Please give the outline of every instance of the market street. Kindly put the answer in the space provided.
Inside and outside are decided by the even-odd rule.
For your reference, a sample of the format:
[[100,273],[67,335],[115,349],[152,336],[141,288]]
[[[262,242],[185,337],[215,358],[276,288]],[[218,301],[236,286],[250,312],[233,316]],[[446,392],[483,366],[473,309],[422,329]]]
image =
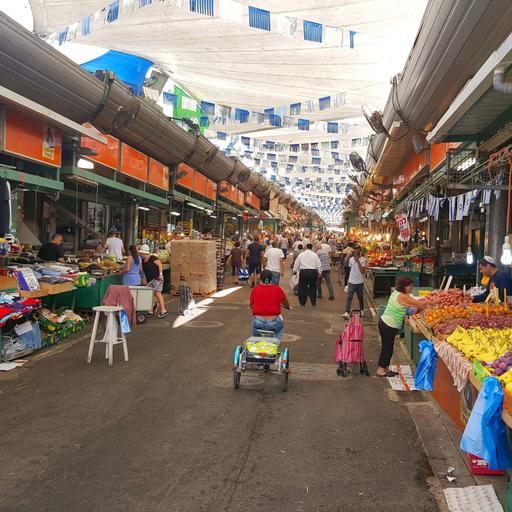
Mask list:
[[386,379],[373,378],[377,348],[375,322],[370,318],[365,319],[367,353],[372,377],[338,378],[333,360],[336,337],[343,325],[340,316],[344,297],[341,288],[335,284],[336,301],[319,301],[318,307],[299,308],[295,297],[291,299],[294,310],[285,312],[285,343],[290,347],[292,367],[288,392],[283,393],[277,380],[270,375],[243,376],[239,391],[232,388],[231,362],[233,349],[250,331],[250,314],[247,308],[248,286],[213,300],[199,317],[175,329],[177,300],[168,305],[172,314],[164,320],[152,320],[128,336],[130,361],[124,364],[120,347],[116,348],[113,367],[108,367],[98,346],[91,365],[86,364],[87,341],[62,345],[66,350],[50,349],[19,370],[2,375],[0,386],[2,472],[0,476],[0,510],[5,512],[72,511],[175,512],[200,511],[345,511],[438,510],[428,486],[429,470],[411,417],[402,403],[388,400]]

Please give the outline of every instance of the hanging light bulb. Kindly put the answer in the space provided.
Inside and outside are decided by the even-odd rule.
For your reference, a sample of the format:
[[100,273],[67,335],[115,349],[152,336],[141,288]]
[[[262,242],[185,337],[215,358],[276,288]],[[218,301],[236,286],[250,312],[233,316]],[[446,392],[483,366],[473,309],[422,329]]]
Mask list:
[[469,246],[467,250],[466,256],[466,260],[468,265],[472,265],[474,262],[474,255],[473,255],[471,247]]
[[512,263],[512,249],[509,242],[509,235],[506,235],[504,241],[504,245],[503,243],[502,250],[501,263],[504,265],[511,265]]

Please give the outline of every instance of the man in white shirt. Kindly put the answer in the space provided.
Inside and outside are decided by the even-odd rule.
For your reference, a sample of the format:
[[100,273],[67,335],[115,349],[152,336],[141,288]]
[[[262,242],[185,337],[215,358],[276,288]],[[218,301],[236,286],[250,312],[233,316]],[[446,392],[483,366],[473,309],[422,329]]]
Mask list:
[[104,247],[109,256],[113,256],[117,258],[117,260],[122,260],[124,252],[124,247],[123,243],[121,239],[117,237],[117,232],[111,231],[105,243]]
[[367,267],[367,260],[361,256],[361,248],[355,248],[353,255],[349,260],[350,272],[348,282],[348,289],[346,307],[346,311],[342,318],[349,320],[350,316],[352,301],[355,292],[356,293],[359,301],[359,308],[361,312],[361,316],[363,316],[364,310],[364,280]]
[[309,296],[312,305],[316,307],[317,291],[317,284],[318,280],[322,274],[322,267],[320,259],[316,253],[312,251],[312,246],[310,243],[306,246],[306,250],[299,254],[293,267],[294,274],[299,273],[298,296],[301,306],[306,306],[307,298]]
[[275,239],[271,245],[271,247],[267,249],[264,255],[264,267],[272,272],[272,279],[271,284],[278,285],[280,284],[280,277],[284,277],[284,255],[281,249],[278,248],[278,243]]

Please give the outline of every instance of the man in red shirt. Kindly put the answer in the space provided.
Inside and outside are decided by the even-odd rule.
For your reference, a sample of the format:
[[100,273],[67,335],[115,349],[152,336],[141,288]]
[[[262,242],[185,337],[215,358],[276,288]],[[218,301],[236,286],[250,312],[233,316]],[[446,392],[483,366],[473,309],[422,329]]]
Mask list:
[[252,290],[250,298],[250,305],[253,316],[253,336],[259,336],[259,330],[265,330],[274,332],[276,338],[281,340],[284,329],[284,322],[281,313],[281,305],[287,309],[291,308],[284,292],[278,285],[271,284],[272,278],[272,272],[266,269],[261,272],[260,279],[260,284]]

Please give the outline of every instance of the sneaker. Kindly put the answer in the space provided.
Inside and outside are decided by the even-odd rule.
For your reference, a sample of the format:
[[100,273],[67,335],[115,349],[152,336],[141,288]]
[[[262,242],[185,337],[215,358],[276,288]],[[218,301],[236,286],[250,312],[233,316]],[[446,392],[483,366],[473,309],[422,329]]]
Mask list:
[[166,311],[163,312],[159,314],[158,313],[158,318],[161,319],[167,317],[169,313]]
[[330,301],[331,301],[335,299],[335,298],[336,297],[332,296],[327,299]]
[[343,319],[348,320],[350,319],[350,316],[348,312],[345,312],[342,316]]

